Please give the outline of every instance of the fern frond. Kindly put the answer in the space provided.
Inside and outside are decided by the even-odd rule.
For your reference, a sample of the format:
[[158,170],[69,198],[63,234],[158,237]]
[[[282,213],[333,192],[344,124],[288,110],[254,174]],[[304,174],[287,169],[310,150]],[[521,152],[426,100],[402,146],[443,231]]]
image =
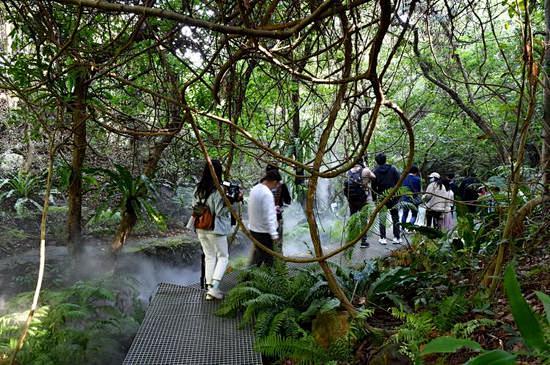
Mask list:
[[456,321],[465,314],[468,310],[468,302],[463,295],[459,294],[455,294],[447,297],[439,303],[438,308],[438,312],[439,312],[435,318],[435,323],[437,324],[438,328],[444,331],[450,330]]
[[260,290],[254,287],[245,285],[249,283],[245,283],[243,284],[239,284],[234,288],[230,290],[222,303],[216,312],[216,315],[221,316],[226,316],[235,315],[238,310],[243,307],[245,302],[262,294]]
[[497,321],[486,318],[479,319],[475,319],[468,321],[464,323],[456,323],[451,330],[451,334],[459,338],[467,338],[471,336],[478,328],[483,327],[494,327],[497,323]]
[[325,364],[331,360],[326,351],[316,343],[312,336],[306,336],[298,339],[286,338],[282,338],[279,336],[270,336],[256,341],[255,349],[259,352],[267,356],[276,358],[281,360],[290,359],[294,360],[298,364]]
[[276,316],[276,313],[272,311],[265,311],[258,314],[255,321],[255,334],[257,338],[260,338],[268,336],[273,318]]
[[277,335],[281,336],[284,335],[290,336],[290,333],[295,334],[295,329],[300,326],[297,323],[297,319],[300,314],[298,311],[293,308],[287,308],[282,311],[278,313],[274,316],[269,329],[268,335],[272,336]]
[[252,320],[254,315],[259,309],[266,308],[270,310],[277,310],[278,307],[283,305],[286,301],[285,299],[277,295],[269,293],[261,293],[258,297],[250,299],[244,302],[242,306],[246,308],[243,314],[243,322],[248,323]]

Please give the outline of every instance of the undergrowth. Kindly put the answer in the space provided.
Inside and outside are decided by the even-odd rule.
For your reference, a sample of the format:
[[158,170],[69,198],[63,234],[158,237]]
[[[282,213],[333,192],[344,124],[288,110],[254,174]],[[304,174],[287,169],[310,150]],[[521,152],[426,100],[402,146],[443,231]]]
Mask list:
[[[131,339],[136,332],[143,313],[130,282],[126,280],[122,287],[109,280],[101,281],[79,282],[66,289],[58,290],[44,290],[41,296],[40,305],[35,314],[24,346],[17,356],[17,363],[22,364],[53,365],[94,364],[121,364]],[[33,293],[23,293],[9,302],[7,313],[0,317],[0,363],[6,362],[15,348],[23,324],[29,312],[21,309],[28,308]],[[128,298],[134,303],[125,309],[121,302],[128,302]]]

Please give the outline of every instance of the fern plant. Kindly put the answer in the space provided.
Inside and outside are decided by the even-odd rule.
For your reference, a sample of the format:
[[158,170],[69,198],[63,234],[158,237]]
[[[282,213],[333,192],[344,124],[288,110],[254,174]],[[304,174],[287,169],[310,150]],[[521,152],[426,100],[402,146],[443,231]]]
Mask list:
[[301,363],[308,364],[327,363],[331,353],[317,345],[309,332],[313,318],[319,313],[326,313],[339,308],[340,304],[339,300],[331,296],[328,286],[323,276],[315,266],[304,267],[289,271],[288,265],[277,260],[274,267],[251,268],[241,274],[241,282],[230,291],[216,313],[221,316],[232,316],[242,313],[241,325],[248,325],[253,323],[257,340],[257,350],[266,355],[281,359],[290,358]]
[[403,325],[399,327],[398,331],[389,338],[389,342],[397,344],[399,347],[399,352],[409,358],[415,365],[422,364],[420,346],[428,340],[430,334],[434,329],[434,325],[432,316],[430,312],[408,313],[396,308],[392,308],[392,314],[394,317],[404,321]]
[[439,329],[443,331],[447,331],[451,329],[456,322],[458,320],[465,314],[468,312],[469,307],[467,299],[461,294],[454,294],[447,297],[437,304],[437,308],[438,314],[434,317],[434,321]]
[[478,329],[482,327],[491,328],[489,327],[494,327],[497,323],[496,321],[491,319],[485,318],[481,318],[479,319],[475,319],[462,323],[456,323],[451,330],[452,335],[458,338],[468,338]]
[[115,164],[115,170],[101,169],[95,170],[106,177],[107,179],[103,187],[103,193],[110,199],[96,212],[100,213],[107,209],[110,202],[114,198],[119,200],[119,208],[121,216],[128,214],[134,222],[139,218],[144,218],[149,219],[161,229],[166,229],[166,224],[165,219],[153,204],[154,197],[156,193],[156,188],[152,181],[147,177],[143,175],[134,177],[129,170],[123,166]]
[[[135,320],[141,316],[141,311],[137,311],[130,315],[123,313],[116,305],[116,290],[112,283],[105,281],[96,281],[92,282],[80,282],[67,289],[56,291],[44,290],[41,300],[42,304],[34,316],[25,345],[17,356],[17,362],[23,364],[51,364],[61,365],[68,364],[98,364],[112,363],[113,359],[122,359],[131,336],[137,331],[139,321]],[[26,317],[25,313],[12,313],[0,318],[0,359],[8,357],[15,347],[22,322]],[[26,294],[16,300],[12,305],[30,301],[30,295]]]
[[252,268],[243,273],[242,281],[228,293],[217,312],[221,316],[230,316],[242,312],[242,325],[251,324],[255,318],[255,330],[259,337],[274,335],[292,337],[299,337],[305,333],[300,323],[307,323],[318,311],[327,311],[337,308],[340,303],[333,298],[329,297],[328,287],[325,281],[317,276],[314,270],[303,269],[291,275],[286,264],[277,261],[273,268],[266,267]]
[[266,337],[261,338],[256,341],[255,348],[258,352],[270,357],[280,359],[292,359],[292,363],[304,365],[330,364],[331,358],[327,351],[318,345],[315,340],[311,335],[305,335],[300,338],[287,338],[275,335],[271,335]]
[[38,190],[41,184],[41,178],[27,173],[19,172],[19,173],[0,180],[0,203],[7,201],[11,202],[14,209],[20,216],[27,207],[32,207],[41,210],[42,206],[37,201]]

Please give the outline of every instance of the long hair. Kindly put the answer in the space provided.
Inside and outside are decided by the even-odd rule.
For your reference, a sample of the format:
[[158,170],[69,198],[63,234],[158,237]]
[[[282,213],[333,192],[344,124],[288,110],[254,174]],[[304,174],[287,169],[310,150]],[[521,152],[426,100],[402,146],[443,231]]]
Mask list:
[[440,190],[442,186],[444,186],[446,191],[449,191],[450,189],[450,180],[446,177],[442,177],[437,181],[438,187]]
[[[208,163],[205,164],[201,178],[197,185],[195,194],[197,198],[204,200],[208,198],[210,194],[214,192],[216,189],[212,175],[211,175]],[[222,166],[220,161],[216,159],[211,160],[213,167],[219,182],[222,183]]]

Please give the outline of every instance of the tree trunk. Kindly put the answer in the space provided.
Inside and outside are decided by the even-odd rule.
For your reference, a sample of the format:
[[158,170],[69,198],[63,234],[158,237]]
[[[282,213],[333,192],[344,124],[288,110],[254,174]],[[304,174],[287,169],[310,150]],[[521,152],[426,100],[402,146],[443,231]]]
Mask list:
[[31,129],[30,123],[25,126],[25,138],[27,145],[27,149],[24,163],[22,166],[21,171],[24,173],[29,173],[31,169],[35,151],[34,144],[31,138],[31,134],[29,130]]
[[[242,78],[237,75],[234,67],[229,70],[227,96],[229,108],[228,113],[229,119],[235,124],[237,124],[241,116],[247,87],[254,69],[256,65],[256,61],[250,61]],[[236,149],[235,146],[237,143],[237,131],[235,127],[229,125],[229,138],[231,143],[229,147],[229,151],[224,173],[226,179],[229,179]]]
[[115,253],[119,252],[122,248],[137,221],[137,216],[130,202],[127,202],[123,213],[122,218],[112,243],[112,252]]
[[82,251],[81,237],[82,229],[81,225],[82,215],[82,170],[85,157],[87,143],[86,130],[86,100],[88,85],[87,77],[88,75],[88,70],[82,70],[76,77],[72,100],[67,107],[71,117],[73,144],[72,158],[68,192],[68,216],[67,220],[68,238],[68,245],[70,253],[74,256]]
[[542,145],[541,168],[543,174],[544,196],[550,196],[550,0],[545,0],[544,4],[545,6],[545,20],[546,34],[545,38],[544,69],[543,75],[544,79],[544,111],[542,137]]
[[[302,142],[300,138],[300,101],[299,84],[296,80],[291,97],[293,113],[292,120],[293,153],[294,154],[293,158],[298,162],[302,162],[303,158],[302,153]],[[295,169],[296,178],[295,176],[296,196],[297,200],[303,207],[305,202],[305,196],[303,188],[305,180],[303,176],[304,174],[304,169],[298,166]]]
[[[181,130],[184,124],[184,120],[180,113],[180,108],[176,105],[168,104],[170,123],[165,127],[174,133],[162,136],[153,146],[149,152],[149,156],[145,165],[144,171],[144,175],[150,178],[154,177],[163,152],[169,145],[173,139]],[[137,221],[137,214],[131,205],[127,202],[122,213],[122,218],[112,243],[112,252],[115,254],[121,250]],[[181,99],[181,94],[178,90],[178,80],[176,74],[169,71],[168,76],[174,95],[178,95],[178,99]]]

